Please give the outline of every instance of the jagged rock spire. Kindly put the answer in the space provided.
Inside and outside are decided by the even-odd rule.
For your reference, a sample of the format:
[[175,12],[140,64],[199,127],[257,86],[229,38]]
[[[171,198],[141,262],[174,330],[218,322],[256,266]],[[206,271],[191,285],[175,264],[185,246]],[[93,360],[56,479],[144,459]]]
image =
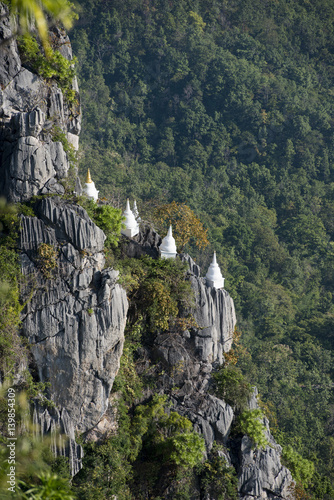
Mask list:
[[124,215],[125,219],[124,223],[126,227],[124,227],[126,228],[121,230],[122,234],[123,234],[129,237],[133,237],[139,233],[139,226],[136,220],[134,213],[131,211],[130,206],[129,199],[127,199],[126,208],[124,212],[123,213],[123,217]]
[[90,169],[88,169],[87,172],[86,181],[83,190],[88,197],[94,199],[94,201],[97,201],[98,199],[98,195],[99,191],[96,189],[95,184],[92,180],[90,172]]
[[177,253],[176,245],[175,240],[172,234],[172,226],[170,225],[168,232],[165,238],[163,238],[161,246],[159,248],[160,253],[162,258],[175,258]]
[[216,259],[216,252],[214,252],[212,263],[210,265],[208,271],[206,275],[206,282],[207,286],[213,287],[218,289],[220,288],[224,288],[224,279],[222,275],[221,271]]

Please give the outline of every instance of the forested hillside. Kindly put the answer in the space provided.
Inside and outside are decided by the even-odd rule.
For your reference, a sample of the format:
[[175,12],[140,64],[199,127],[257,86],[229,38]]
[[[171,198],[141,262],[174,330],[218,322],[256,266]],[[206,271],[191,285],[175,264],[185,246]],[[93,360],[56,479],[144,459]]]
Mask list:
[[[140,211],[148,204],[175,201],[188,203],[208,229],[211,246],[200,253],[190,249],[205,270],[215,249],[226,280],[226,288],[235,300],[239,329],[242,333],[238,365],[252,384],[256,384],[267,409],[276,439],[286,448],[285,457],[293,473],[294,464],[305,464],[302,480],[314,499],[333,498],[330,484],[334,479],[334,410],[333,389],[334,309],[333,305],[334,271],[334,146],[333,123],[334,99],[334,4],[329,0],[236,0],[232,1],[204,0],[82,0],[80,19],[71,34],[77,65],[83,112],[83,128],[81,138],[80,167],[83,176],[88,166],[101,194],[123,207],[126,197],[136,198]],[[302,462],[298,454],[314,463],[317,472],[313,474],[309,462]]]

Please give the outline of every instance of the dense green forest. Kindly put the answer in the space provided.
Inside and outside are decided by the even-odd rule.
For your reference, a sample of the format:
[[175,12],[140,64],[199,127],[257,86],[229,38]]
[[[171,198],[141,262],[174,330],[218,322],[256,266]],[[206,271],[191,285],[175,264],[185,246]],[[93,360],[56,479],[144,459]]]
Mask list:
[[334,309],[333,305],[334,281],[334,145],[333,122],[334,100],[334,4],[329,0],[201,0],[81,0],[81,16],[71,35],[77,66],[83,113],[80,156],[80,169],[83,176],[88,166],[101,194],[122,208],[126,197],[136,198],[140,211],[157,200],[187,202],[208,229],[211,246],[203,251],[187,248],[205,272],[214,248],[226,279],[226,288],[235,300],[239,329],[242,333],[238,365],[251,384],[256,384],[268,412],[275,437],[286,449],[314,462],[316,471],[309,483],[309,494],[316,499],[333,498],[329,485],[334,481],[334,408],[333,389]]

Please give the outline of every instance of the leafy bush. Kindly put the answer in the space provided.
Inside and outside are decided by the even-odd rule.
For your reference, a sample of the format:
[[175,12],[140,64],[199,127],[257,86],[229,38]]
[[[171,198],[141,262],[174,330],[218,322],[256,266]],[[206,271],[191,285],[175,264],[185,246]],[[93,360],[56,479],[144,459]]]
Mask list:
[[[21,495],[22,500],[41,500],[45,499],[52,500],[73,500],[77,497],[71,492],[71,488],[68,481],[51,472],[39,473],[36,478],[39,484],[33,484],[33,485],[22,482],[20,483]],[[25,490],[22,490],[23,486]]]
[[77,62],[76,58],[69,60],[64,57],[59,51],[48,48],[46,58],[36,39],[30,34],[26,34],[18,38],[18,43],[21,55],[23,65],[26,65],[43,78],[47,80],[54,79],[58,84],[68,102],[74,104],[76,101],[76,92],[72,87],[73,79],[75,76],[75,71],[74,66]]
[[240,369],[233,365],[224,366],[219,367],[219,370],[212,375],[214,382],[214,390],[216,395],[228,403],[235,409],[241,410],[245,407],[252,393],[252,387],[246,380]]
[[0,371],[3,377],[12,376],[16,365],[27,356],[27,351],[22,342],[19,336],[20,314],[23,306],[20,302],[19,285],[21,277],[18,255],[16,250],[18,234],[18,226],[19,222],[17,214],[17,210],[15,206],[6,204],[5,200],[0,199],[0,303],[1,312],[0,317]]
[[154,259],[144,256],[139,259],[124,259],[117,262],[117,266],[120,271],[120,282],[128,290],[131,301],[130,306],[130,316],[133,315],[135,320],[139,313],[148,326],[150,331],[163,330],[168,330],[170,323],[178,314],[179,310],[179,305],[188,306],[192,305],[192,295],[190,283],[184,280],[187,270],[187,266],[178,259]]
[[300,483],[306,488],[310,485],[312,479],[315,472],[315,466],[313,462],[302,457],[299,453],[295,451],[291,445],[283,447],[283,451],[282,455],[284,463],[289,469],[293,477],[296,481]]
[[113,386],[113,392],[120,392],[125,403],[130,406],[134,403],[135,399],[140,397],[142,395],[143,383],[136,370],[135,361],[135,352],[141,344],[139,342],[143,328],[141,316],[138,320],[134,325],[130,326],[129,324],[126,325],[125,336],[125,341],[120,362],[120,368],[116,376]]
[[246,434],[251,440],[254,448],[263,448],[268,445],[268,441],[265,436],[266,427],[262,421],[263,417],[261,410],[257,409],[251,410],[245,410],[241,413],[239,417],[238,424],[241,433]]
[[42,243],[37,249],[38,257],[38,263],[41,270],[43,274],[46,279],[51,279],[53,272],[57,267],[57,259],[58,253],[54,246],[46,243]]
[[198,433],[192,432],[194,433],[178,433],[166,440],[165,447],[168,450],[169,460],[179,466],[187,468],[197,466],[203,458],[203,454],[205,450],[204,440]]
[[149,453],[156,457],[162,459],[163,463],[170,463],[185,468],[191,468],[200,463],[202,459],[205,450],[204,439],[192,430],[192,423],[186,418],[173,411],[169,412],[165,412],[166,400],[166,396],[154,395],[152,401],[147,405],[141,405],[136,408],[135,416],[133,422],[133,436],[136,441],[142,437],[145,447],[150,450]]
[[65,133],[62,131],[60,127],[56,126],[54,126],[51,131],[52,140],[55,142],[61,142],[63,146],[64,151],[65,151],[70,162],[70,163],[75,165],[77,161],[77,157],[76,152],[74,147],[68,140]]
[[79,200],[80,205],[86,210],[89,216],[97,226],[103,230],[106,236],[105,247],[108,250],[115,249],[119,241],[121,230],[124,227],[123,222],[124,218],[120,209],[115,208],[110,205],[99,205],[93,200],[82,196]]
[[218,500],[237,500],[238,496],[238,482],[235,470],[233,467],[229,467],[222,453],[223,451],[220,446],[215,442],[214,443],[208,459],[203,464],[200,468],[200,480],[201,488],[206,498],[207,497],[214,498]]

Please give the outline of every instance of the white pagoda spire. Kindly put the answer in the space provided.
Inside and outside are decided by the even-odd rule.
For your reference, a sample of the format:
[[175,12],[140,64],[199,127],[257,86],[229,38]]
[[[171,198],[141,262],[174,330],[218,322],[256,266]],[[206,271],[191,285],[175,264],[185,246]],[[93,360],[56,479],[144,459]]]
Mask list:
[[92,181],[90,173],[90,169],[88,169],[87,172],[86,181],[83,190],[88,197],[94,199],[95,203],[98,199],[98,195],[99,191],[95,188],[95,183]]
[[221,271],[216,259],[216,252],[214,252],[212,263],[210,265],[208,271],[206,275],[206,282],[207,286],[212,287],[219,289],[220,288],[224,288],[224,279],[222,275]]
[[163,238],[162,242],[159,248],[160,254],[162,258],[173,258],[175,259],[177,252],[175,240],[173,236],[172,235],[172,226],[170,225],[168,232],[165,238]]
[[129,199],[127,199],[126,208],[124,212],[123,213],[123,217],[124,215],[125,219],[124,223],[126,227],[124,227],[126,228],[121,230],[121,233],[129,237],[133,237],[139,233],[139,226],[135,218],[135,216],[131,210],[130,207]]
[[136,201],[135,199],[133,206],[133,213],[137,222],[139,223],[141,221],[141,217],[140,219],[139,214]]

